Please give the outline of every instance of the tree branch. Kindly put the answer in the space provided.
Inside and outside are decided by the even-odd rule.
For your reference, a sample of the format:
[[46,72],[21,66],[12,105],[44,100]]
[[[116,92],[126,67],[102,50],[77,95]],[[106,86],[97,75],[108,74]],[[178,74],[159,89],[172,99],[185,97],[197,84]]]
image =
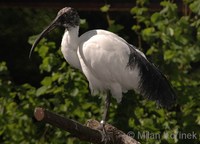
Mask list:
[[37,121],[42,121],[46,123],[48,123],[54,126],[69,132],[70,133],[81,140],[91,142],[97,144],[106,144],[104,143],[111,144],[139,144],[139,142],[138,142],[121,131],[111,125],[107,124],[105,126],[106,133],[108,138],[107,139],[103,139],[103,132],[97,129],[100,125],[100,124],[98,121],[94,120],[88,120],[85,126],[73,120],[68,119],[53,113],[42,108],[38,108],[40,107],[36,108],[35,107],[34,115]]

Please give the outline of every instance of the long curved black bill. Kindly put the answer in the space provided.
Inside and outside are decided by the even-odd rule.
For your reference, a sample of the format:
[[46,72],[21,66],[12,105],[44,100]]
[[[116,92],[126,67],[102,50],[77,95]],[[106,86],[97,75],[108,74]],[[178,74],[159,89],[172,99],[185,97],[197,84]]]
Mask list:
[[30,51],[29,56],[30,59],[32,52],[37,45],[43,37],[53,30],[55,27],[56,29],[57,23],[57,18],[55,18],[51,23],[51,24],[44,29],[40,34],[33,44]]

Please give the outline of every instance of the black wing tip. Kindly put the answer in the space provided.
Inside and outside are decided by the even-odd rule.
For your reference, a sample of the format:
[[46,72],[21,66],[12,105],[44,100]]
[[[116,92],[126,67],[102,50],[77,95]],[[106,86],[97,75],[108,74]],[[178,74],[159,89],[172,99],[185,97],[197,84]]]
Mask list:
[[176,95],[172,95],[170,96],[165,96],[167,97],[163,100],[164,99],[160,99],[156,100],[157,105],[162,108],[169,109],[171,109],[174,105],[175,107],[176,101]]
[[147,98],[147,99],[156,101],[157,105],[160,107],[166,108],[167,109],[173,106],[176,102],[176,96],[173,90],[171,85],[167,79],[154,64],[151,63],[146,59],[139,53],[134,49],[137,49],[133,46],[129,44],[128,46],[129,46],[131,52],[129,57],[129,61],[127,65],[129,67],[132,69],[136,64],[140,70],[140,85],[139,83],[140,94]]
[[146,99],[150,100],[155,101],[158,107],[161,108],[169,109],[173,107],[174,105],[175,107],[176,101],[177,101],[176,96],[174,92],[168,92],[160,93],[154,94],[156,93],[152,94],[147,94],[147,91],[146,93],[144,92],[142,93],[141,93]]
[[163,108],[170,109],[176,102],[176,95],[170,83],[167,79],[157,68],[152,70],[153,69],[149,68],[149,73],[152,73],[152,75],[148,75],[146,76],[151,76],[150,78],[143,75],[142,75],[140,83],[140,91],[142,95],[146,98],[150,100],[155,100],[158,106]]

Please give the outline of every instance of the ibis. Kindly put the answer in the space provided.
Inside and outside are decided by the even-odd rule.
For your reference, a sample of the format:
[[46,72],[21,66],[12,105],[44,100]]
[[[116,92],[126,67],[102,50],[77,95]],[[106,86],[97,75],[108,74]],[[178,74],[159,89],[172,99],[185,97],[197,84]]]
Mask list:
[[65,29],[61,44],[61,51],[66,61],[73,67],[80,70],[84,74],[88,81],[90,89],[92,93],[101,92],[107,93],[105,104],[105,107],[101,124],[105,125],[108,113],[110,103],[111,95],[119,104],[121,101],[124,93],[129,90],[133,90],[146,98],[150,100],[155,100],[158,105],[167,108],[171,106],[175,101],[176,97],[171,85],[165,76],[161,72],[153,63],[149,62],[143,52],[142,52],[119,36],[111,32],[101,29],[91,30],[79,36],[79,32],[80,18],[77,11],[73,8],[69,7],[65,7],[59,11],[57,15],[50,25],[45,28],[34,42],[30,51],[30,55],[35,47],[44,36],[57,27],[64,27]]

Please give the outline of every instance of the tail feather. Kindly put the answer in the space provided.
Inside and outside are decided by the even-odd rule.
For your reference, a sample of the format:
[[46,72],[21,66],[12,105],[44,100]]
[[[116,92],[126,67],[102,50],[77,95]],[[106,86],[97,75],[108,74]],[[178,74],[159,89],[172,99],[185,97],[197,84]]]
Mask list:
[[132,45],[128,46],[130,47],[131,54],[130,54],[128,66],[131,68],[133,65],[133,68],[136,64],[140,70],[140,77],[139,88],[140,94],[150,100],[155,100],[159,106],[161,106],[167,108],[171,107],[175,102],[176,101],[176,97],[174,92],[170,84],[166,78],[159,70],[156,66],[151,63],[138,52],[135,49]]

